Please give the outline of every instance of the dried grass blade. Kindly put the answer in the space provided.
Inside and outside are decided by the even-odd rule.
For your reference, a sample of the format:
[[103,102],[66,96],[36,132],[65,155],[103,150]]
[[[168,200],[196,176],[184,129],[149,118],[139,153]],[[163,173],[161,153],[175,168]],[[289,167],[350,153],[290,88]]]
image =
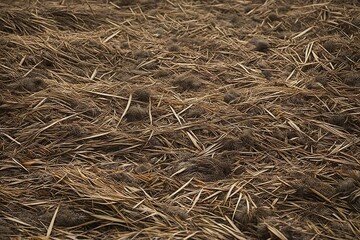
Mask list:
[[182,123],[179,117],[179,116],[174,109],[170,106],[170,108],[173,114],[177,120],[180,125],[182,125]]
[[56,121],[41,129],[36,133],[35,137],[36,137],[42,132],[59,123],[66,120],[76,116],[80,114],[81,113],[76,113],[74,114],[73,114],[67,117],[65,117]]
[[111,97],[123,100],[128,100],[128,98],[123,97],[111,94],[104,93],[100,92],[92,91],[86,91],[85,89],[86,92],[102,96]]
[[21,143],[17,141],[17,140],[13,138],[9,135],[3,132],[0,134],[2,134],[8,138],[12,141],[21,146]]
[[25,226],[30,227],[31,227],[31,225],[20,220],[12,217],[6,216],[4,217],[9,220]]
[[182,190],[188,185],[190,184],[193,179],[192,177],[190,180],[189,180],[184,184],[176,191],[169,196],[168,197],[168,198],[172,198],[174,196]]
[[295,40],[295,39],[300,37],[304,35],[315,27],[312,26],[306,29],[300,33],[292,37],[293,40]]
[[194,207],[199,200],[202,192],[203,190],[203,188],[201,188],[199,192],[195,198],[190,208],[187,212],[189,213]]
[[102,42],[105,43],[106,43],[121,32],[119,29],[118,31],[117,31],[108,37]]
[[201,151],[202,150],[204,149],[202,148],[201,148],[197,141],[197,139],[193,136],[192,135],[190,132],[186,131],[186,133],[190,139],[191,141],[197,149]]
[[241,191],[239,194],[239,195],[236,205],[233,212],[232,219],[234,219],[235,215],[241,200],[243,195]]
[[29,173],[29,171],[25,166],[15,159],[11,157],[12,160],[27,172]]
[[54,226],[55,222],[58,212],[58,211],[60,207],[60,205],[58,205],[56,209],[49,225],[46,236],[46,239],[49,239]]
[[269,230],[270,231],[281,240],[288,240],[288,238],[283,235],[280,231],[266,223],[265,223],[267,227]]
[[130,94],[129,97],[126,107],[123,113],[120,118],[118,123],[117,123],[116,127],[117,129],[120,124],[122,120],[125,116],[126,115],[129,108],[131,104],[132,98],[132,94]]

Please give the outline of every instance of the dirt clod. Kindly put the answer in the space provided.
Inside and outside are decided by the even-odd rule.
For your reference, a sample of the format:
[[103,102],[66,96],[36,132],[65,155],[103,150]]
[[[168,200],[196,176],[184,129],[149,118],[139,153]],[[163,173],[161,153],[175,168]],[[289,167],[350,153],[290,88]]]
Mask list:
[[226,92],[223,99],[224,101],[225,102],[229,104],[234,103],[235,103],[239,100],[240,96],[240,93],[237,92],[233,90],[229,90],[231,91]]
[[140,121],[147,117],[148,113],[148,111],[147,109],[142,107],[138,105],[134,106],[130,106],[125,116],[127,120],[132,122],[133,121]]
[[252,224],[256,224],[260,221],[259,220],[267,217],[271,215],[271,211],[267,208],[263,207],[253,208],[255,207],[251,207],[248,210],[248,206],[242,206],[244,207],[239,208],[236,213],[235,212],[234,218],[242,229],[244,229],[247,225]]
[[248,5],[244,7],[244,12],[247,13],[254,9],[254,6],[252,5]]
[[68,131],[70,135],[79,137],[80,136],[85,132],[83,128],[78,124],[70,124],[65,127]]
[[292,184],[297,191],[297,195],[310,198],[318,197],[317,192],[327,197],[331,197],[335,194],[335,190],[330,184],[326,183],[323,182],[316,178],[312,176],[310,176],[303,174],[305,175],[301,175],[299,180],[292,183]]
[[157,71],[156,71],[154,75],[154,77],[159,78],[165,77],[171,75],[171,71],[165,69],[161,69]]
[[136,165],[135,172],[139,173],[143,173],[147,172],[151,169],[152,165],[149,163],[142,163],[144,164],[139,164],[137,167]]
[[280,16],[278,14],[274,13],[270,13],[268,16],[268,19],[271,21],[276,21],[280,20]]
[[231,137],[227,137],[223,139],[223,149],[226,150],[240,150],[243,146],[242,142],[237,138]]
[[138,89],[134,91],[134,98],[140,101],[145,102],[149,102],[151,94],[150,90],[144,89]]
[[201,107],[197,106],[194,107],[189,110],[188,111],[186,114],[188,117],[193,118],[198,118],[202,116],[206,111]]
[[240,139],[243,143],[244,144],[248,146],[250,146],[254,145],[253,133],[252,130],[248,129],[244,129],[241,134],[240,137]]
[[343,128],[346,124],[348,120],[348,116],[346,114],[338,113],[339,114],[335,114],[329,117],[328,122],[335,125],[339,126],[343,126]]
[[66,208],[60,208],[57,215],[55,223],[56,226],[67,227],[71,227],[79,225],[85,223],[90,220],[90,217],[87,215],[81,212],[76,211],[73,209],[68,208],[64,207]]
[[133,53],[133,57],[136,59],[142,59],[147,58],[151,56],[151,52],[146,50],[135,50]]
[[10,237],[10,236],[15,233],[14,229],[12,229],[11,225],[7,222],[4,220],[0,219],[0,239],[11,239],[6,237]]
[[349,72],[351,73],[347,73],[342,76],[342,79],[345,84],[351,86],[359,86],[360,84],[360,72]]
[[40,91],[46,87],[46,84],[42,79],[38,78],[26,78],[21,80],[16,84],[16,88],[20,90],[26,90],[31,92],[35,92]]
[[264,52],[264,53],[268,52],[268,51],[270,47],[270,45],[268,41],[263,39],[259,39],[255,38],[256,39],[253,39],[249,42],[251,43],[255,46],[254,49],[255,51]]
[[256,227],[257,235],[258,239],[270,239],[271,236],[266,224],[262,222],[261,222],[256,225]]
[[201,81],[197,78],[194,76],[179,76],[174,82],[174,83],[178,88],[180,91],[184,91],[191,90],[196,91],[200,89],[203,85]]
[[169,204],[160,205],[163,212],[167,213],[167,214],[176,218],[180,218],[181,220],[185,220],[189,217],[187,212],[182,208],[177,206],[173,206]]
[[326,41],[323,45],[323,46],[329,53],[333,53],[337,51],[339,47],[339,44],[337,42],[330,40]]
[[122,42],[120,46],[123,48],[127,49],[128,47],[129,49],[129,44],[126,40],[125,42]]
[[319,83],[325,86],[329,81],[330,80],[328,76],[323,74],[321,75],[319,75],[315,77],[314,81]]
[[270,80],[272,76],[272,71],[265,69],[261,70],[262,73],[267,80]]
[[346,193],[350,193],[356,189],[357,189],[356,181],[355,180],[351,178],[347,178],[347,179],[342,180],[338,182],[336,188],[337,192],[348,194]]
[[168,50],[171,52],[179,52],[180,51],[180,47],[178,45],[172,44],[168,47]]

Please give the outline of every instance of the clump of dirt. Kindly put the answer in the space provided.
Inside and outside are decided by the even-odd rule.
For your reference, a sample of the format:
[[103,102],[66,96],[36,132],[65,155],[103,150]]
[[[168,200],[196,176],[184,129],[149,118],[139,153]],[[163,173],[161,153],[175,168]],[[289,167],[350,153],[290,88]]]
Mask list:
[[135,169],[134,169],[136,173],[140,173],[139,174],[147,172],[150,170],[151,170],[152,166],[150,163],[144,163],[137,165]]
[[317,90],[322,88],[320,84],[318,82],[312,81],[314,82],[311,82],[306,85],[308,89],[313,89]]
[[229,104],[234,103],[238,103],[240,100],[240,93],[237,92],[233,90],[230,90],[226,92],[223,99],[224,101],[225,102]]
[[[280,230],[287,239],[295,239],[310,240],[314,238],[311,234],[308,233],[301,228],[297,228],[287,225],[283,226],[282,226],[279,228]],[[273,233],[273,237],[272,240],[275,237]]]
[[193,107],[187,111],[186,116],[192,118],[198,118],[202,116],[202,115],[206,113],[205,109],[199,106],[194,106],[196,107]]
[[138,1],[130,0],[115,0],[114,3],[115,4],[119,6],[127,6],[135,3]]
[[237,151],[246,149],[248,147],[254,146],[255,143],[252,135],[252,131],[249,129],[245,129],[240,135],[238,138],[234,137],[227,137],[223,139],[223,149],[226,150],[233,151],[233,150]]
[[237,210],[234,216],[234,219],[240,228],[241,229],[246,229],[249,224],[257,224],[260,220],[261,219],[268,217],[272,214],[270,209],[269,208],[261,207],[250,207],[250,209],[249,210],[247,206],[243,206]]
[[319,83],[325,86],[326,85],[327,85],[330,80],[328,75],[324,74],[320,74],[320,75],[315,76],[314,81]]
[[225,178],[231,174],[232,170],[232,164],[225,159],[205,158],[200,158],[196,159],[190,159],[190,162],[181,163],[175,168],[173,172],[179,171],[180,169],[184,168],[185,170],[179,174],[177,176],[186,180],[192,177],[196,178],[203,181],[212,182],[220,180]]
[[142,89],[138,89],[134,91],[134,95],[133,93],[135,99],[143,102],[149,102],[151,94],[151,91],[150,90],[141,88]]
[[[9,223],[2,219],[0,219],[0,239],[10,239],[10,238],[11,235],[16,233]],[[8,236],[9,238],[7,238]]]
[[234,220],[236,220],[239,225],[240,223],[241,228],[244,229],[248,224],[252,223],[256,223],[256,222],[258,219],[257,213],[257,209],[255,208],[251,208],[249,209],[245,206],[244,206],[237,210],[237,211],[234,216]]
[[154,74],[154,77],[159,78],[165,77],[171,75],[171,71],[167,69],[159,69],[161,70],[157,70]]
[[156,61],[151,61],[141,65],[141,68],[148,70],[154,70],[158,68],[159,66],[159,65],[158,61],[154,60]]
[[358,170],[351,170],[348,172],[348,176],[354,179],[360,183],[360,171]]
[[333,196],[335,193],[335,188],[333,188],[330,184],[323,182],[316,178],[308,175],[302,174],[300,174],[300,179],[292,183],[292,185],[296,190],[296,194],[303,197],[307,197],[312,198],[316,196],[320,196],[316,193],[319,193],[323,195],[328,198]]
[[259,222],[256,226],[256,231],[258,239],[271,239],[271,233],[268,229],[267,225],[263,222]]
[[134,121],[140,121],[147,117],[148,113],[148,111],[147,109],[140,106],[141,105],[136,105],[134,106],[130,106],[125,116],[127,120],[131,122]]
[[254,50],[257,51],[265,53],[269,51],[270,45],[268,41],[266,41],[268,40],[255,38],[251,40],[250,43],[254,45]]
[[106,176],[110,179],[114,180],[114,181],[127,184],[131,186],[138,186],[139,182],[138,180],[131,175],[125,172],[120,171],[116,171]]
[[228,20],[232,23],[234,27],[238,25],[239,23],[240,25],[242,20],[241,17],[238,16],[238,14],[230,14],[232,15],[228,16]]
[[[283,237],[281,238],[292,239],[297,239],[308,240],[313,239],[313,235],[315,235],[316,234],[311,234],[307,231],[301,227],[288,225],[288,224],[282,221],[280,221],[273,217],[270,217],[265,219],[257,224],[256,228],[258,239],[279,239],[279,235],[280,233]],[[276,229],[276,232],[273,230]]]
[[30,92],[37,92],[43,90],[47,85],[44,80],[43,80],[39,78],[32,78],[28,77],[20,80],[16,83],[15,84],[15,88],[19,90],[26,90]]
[[184,221],[188,219],[189,218],[189,214],[186,211],[186,210],[180,207],[171,205],[172,204],[160,204],[160,209],[165,213],[168,215],[173,216],[171,217],[179,218]]
[[133,50],[133,55],[134,59],[142,59],[150,57],[152,55],[150,51],[144,50],[135,50],[134,52]]
[[358,189],[354,191],[353,191],[349,197],[348,200],[350,206],[354,208],[357,212],[360,212],[360,190]]
[[233,137],[228,137],[224,138],[222,143],[224,151],[225,150],[230,150],[228,151],[237,150],[241,150],[243,147],[243,145],[241,141],[237,138]]
[[352,192],[357,189],[357,182],[352,178],[347,178],[337,182],[336,189],[337,192],[345,194],[348,194]]
[[168,48],[169,51],[172,52],[179,52],[180,51],[180,47],[179,46],[175,44],[171,44]]
[[281,18],[277,13],[273,12],[272,12],[266,17],[271,21],[277,21],[281,19]]
[[[55,221],[55,226],[60,227],[72,227],[77,226],[83,224],[92,220],[92,219],[89,215],[82,212],[66,206],[62,206],[64,207],[60,207],[57,213]],[[40,218],[45,224],[49,224],[53,216],[54,212],[47,212],[40,216]]]
[[255,5],[248,5],[244,7],[244,11],[245,13],[249,13],[251,11],[255,8]]
[[342,113],[339,113],[332,115],[328,118],[328,122],[334,125],[341,126],[341,127],[345,127],[347,124],[349,117],[347,114]]
[[270,80],[272,76],[272,71],[267,69],[262,69],[261,71],[264,76],[267,80]]
[[128,46],[130,46],[128,41],[125,41],[120,43],[120,47],[126,49],[130,47]]
[[77,102],[76,99],[75,101],[71,103],[74,109],[79,112],[83,112],[83,114],[89,117],[96,117],[100,115],[101,113],[100,109],[99,108],[96,104],[90,102],[90,103]]
[[252,130],[248,129],[244,129],[241,134],[240,136],[240,140],[247,146],[253,146],[255,144],[253,136],[253,134]]
[[279,6],[277,9],[278,12],[281,13],[286,13],[291,9],[291,5],[281,5],[283,6]]
[[360,84],[360,72],[350,72],[345,74],[344,74],[341,76],[342,80],[346,85],[351,86],[359,86]]
[[323,46],[329,53],[334,53],[338,50],[340,46],[338,42],[331,40],[329,40],[327,41],[323,44]]
[[174,86],[175,84],[181,92],[189,90],[196,91],[200,89],[203,85],[203,83],[196,77],[192,75],[186,76],[187,75],[182,75],[178,77],[177,78],[174,82]]
[[65,128],[68,132],[69,134],[73,136],[78,137],[83,135],[85,131],[79,124],[68,124],[70,125],[66,125]]

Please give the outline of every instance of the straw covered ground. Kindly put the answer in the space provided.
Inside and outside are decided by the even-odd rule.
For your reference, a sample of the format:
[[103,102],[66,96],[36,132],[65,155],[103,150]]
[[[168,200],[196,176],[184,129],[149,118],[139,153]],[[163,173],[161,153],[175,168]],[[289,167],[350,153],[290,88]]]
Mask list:
[[316,0],[312,1],[171,0],[153,1],[146,0],[78,1],[73,0],[51,1],[7,1],[0,2],[0,239],[301,239],[356,239],[360,232],[360,8],[359,1]]

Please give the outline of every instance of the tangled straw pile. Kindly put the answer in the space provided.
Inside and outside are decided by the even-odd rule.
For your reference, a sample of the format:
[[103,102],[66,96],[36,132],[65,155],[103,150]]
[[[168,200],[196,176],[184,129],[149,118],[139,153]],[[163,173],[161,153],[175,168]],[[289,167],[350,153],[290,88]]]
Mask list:
[[202,0],[136,1],[115,0],[110,2],[62,0],[64,1],[2,1],[0,8],[0,113],[0,238],[63,239],[354,239],[360,234],[360,43],[360,9],[358,1],[271,1]]

